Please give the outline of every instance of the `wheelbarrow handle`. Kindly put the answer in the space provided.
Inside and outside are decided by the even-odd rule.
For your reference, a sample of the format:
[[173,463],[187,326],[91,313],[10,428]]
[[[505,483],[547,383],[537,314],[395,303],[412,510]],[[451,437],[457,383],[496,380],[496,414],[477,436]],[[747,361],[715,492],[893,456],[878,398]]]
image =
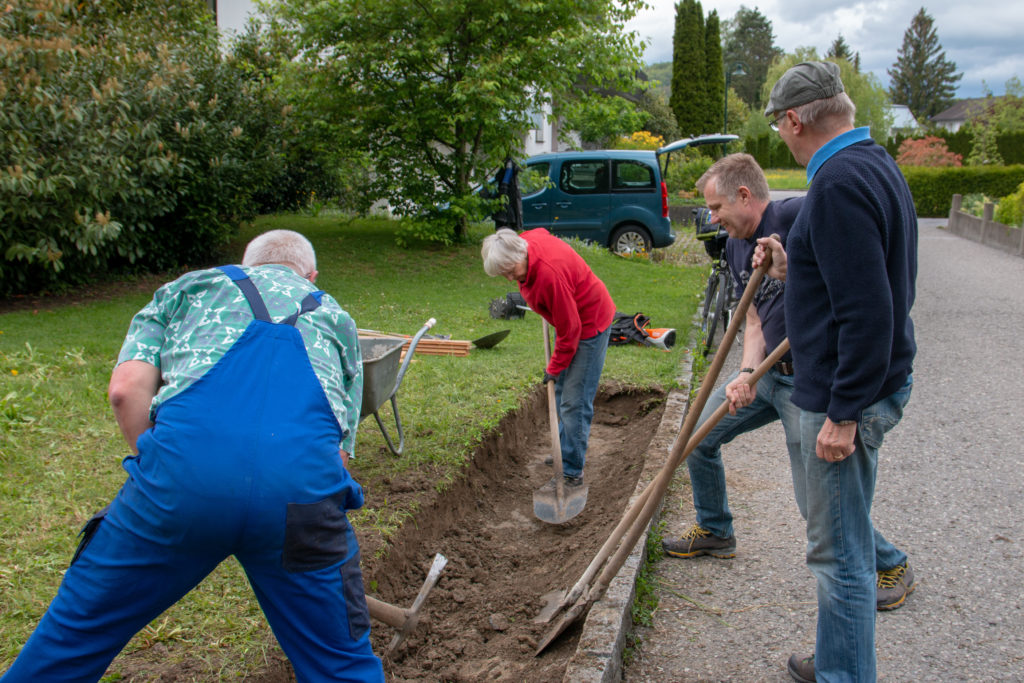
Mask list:
[[407,368],[414,354],[416,346],[425,333],[436,324],[436,319],[432,317],[426,322],[412,338],[399,370],[394,387],[389,398],[394,397],[397,393]]

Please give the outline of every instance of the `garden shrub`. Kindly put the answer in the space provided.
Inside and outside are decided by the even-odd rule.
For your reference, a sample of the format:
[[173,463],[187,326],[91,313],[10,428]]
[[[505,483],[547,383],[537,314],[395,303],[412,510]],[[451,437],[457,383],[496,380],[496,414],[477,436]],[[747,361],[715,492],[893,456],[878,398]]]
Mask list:
[[1000,197],[1012,193],[1024,179],[1024,165],[1009,166],[959,167],[941,167],[937,168],[913,166],[903,166],[901,169],[909,184],[919,216],[930,217],[947,216],[950,210],[953,194],[981,193],[993,197]]
[[1005,225],[1017,227],[1024,227],[1024,182],[1022,182],[1014,193],[1008,195],[999,200],[994,213],[994,220]]
[[218,32],[203,0],[104,0],[86,3],[39,0],[11,4],[0,16],[0,129],[0,234],[0,294],[70,286],[103,273],[125,269],[158,269],[208,261],[234,234],[239,218],[253,213],[253,193],[269,181],[267,160],[275,155],[268,146],[283,113],[268,110],[260,85],[220,54]]
[[929,136],[919,139],[907,139],[900,145],[896,159],[897,163],[901,165],[937,167],[952,166],[957,167],[962,165],[962,156],[949,151],[944,140],[934,136]]

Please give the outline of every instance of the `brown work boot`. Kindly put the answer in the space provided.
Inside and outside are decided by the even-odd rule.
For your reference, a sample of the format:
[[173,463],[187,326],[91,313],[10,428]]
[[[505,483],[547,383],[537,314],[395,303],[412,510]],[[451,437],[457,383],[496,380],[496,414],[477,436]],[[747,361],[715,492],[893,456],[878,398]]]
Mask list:
[[903,605],[907,597],[916,587],[913,571],[909,566],[908,561],[889,570],[877,572],[876,607],[878,611],[889,611],[897,609]]
[[673,557],[688,558],[704,555],[710,555],[717,558],[726,559],[734,558],[736,545],[735,537],[722,538],[695,524],[677,540],[673,541],[664,540],[662,544],[665,553]]
[[787,667],[789,673],[793,679],[799,683],[815,683],[816,679],[815,675],[814,654],[810,654],[812,655],[801,657],[795,654],[789,658]]

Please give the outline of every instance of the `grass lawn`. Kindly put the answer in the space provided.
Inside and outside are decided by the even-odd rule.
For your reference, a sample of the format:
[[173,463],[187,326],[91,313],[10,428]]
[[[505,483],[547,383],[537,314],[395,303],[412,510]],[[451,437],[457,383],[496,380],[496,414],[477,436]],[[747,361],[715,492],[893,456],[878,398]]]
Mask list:
[[[0,315],[0,643],[0,671],[11,662],[54,595],[84,522],[112,498],[125,478],[119,462],[127,453],[107,403],[106,384],[130,318],[150,299],[151,291],[68,306]],[[457,477],[476,442],[539,383],[544,368],[540,318],[529,312],[522,320],[493,320],[487,311],[490,300],[513,290],[509,282],[483,274],[478,245],[490,224],[475,227],[469,245],[447,248],[424,246],[400,250],[394,243],[396,223],[385,219],[352,219],[338,215],[274,215],[244,227],[229,261],[238,261],[245,241],[268,228],[291,228],[305,233],[317,247],[320,286],[338,299],[362,328],[412,335],[430,316],[438,321],[432,333],[470,340],[508,327],[512,334],[492,350],[473,350],[468,357],[416,356],[401,386],[397,399],[407,439],[403,456],[390,456],[373,418],[361,423],[356,450],[360,470],[420,468],[438,472],[438,488]],[[636,346],[610,348],[603,378],[641,386],[673,387],[707,271],[702,247],[686,234],[673,246],[649,260],[621,258],[597,248],[576,245],[597,274],[607,284],[620,312],[648,314],[654,327],[677,327],[681,338],[672,352]],[[125,651],[166,645],[169,656],[209,661],[210,671],[199,678],[236,678],[262,668],[268,648],[276,647],[238,565],[233,560],[224,563],[201,586],[139,634]],[[372,529],[386,536],[416,512],[384,506],[351,516],[357,529]],[[392,412],[386,407],[381,414],[388,423]]]
[[799,169],[766,169],[765,173],[770,189],[777,190],[806,190],[808,185],[806,170],[801,168]]

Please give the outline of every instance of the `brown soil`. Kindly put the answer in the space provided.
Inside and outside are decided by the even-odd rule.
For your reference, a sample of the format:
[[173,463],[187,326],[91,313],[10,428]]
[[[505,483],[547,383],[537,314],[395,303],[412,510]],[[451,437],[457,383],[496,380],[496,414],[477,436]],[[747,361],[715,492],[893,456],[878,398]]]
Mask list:
[[[388,680],[481,681],[560,680],[576,645],[582,618],[539,657],[533,657],[537,642],[552,626],[532,623],[543,604],[539,597],[551,590],[569,588],[576,582],[621,517],[642,469],[644,454],[659,423],[663,397],[659,394],[634,392],[622,387],[605,386],[598,398],[585,471],[589,490],[586,510],[563,525],[551,525],[534,518],[532,493],[551,477],[552,468],[542,463],[551,450],[544,393],[538,391],[520,412],[507,418],[476,452],[467,477],[424,505],[414,524],[406,524],[385,558],[375,565],[364,565],[367,579],[377,581],[377,598],[406,608],[412,605],[436,552],[450,561],[421,611],[421,623],[385,664]],[[374,650],[383,654],[395,631],[391,627],[375,624]]]

